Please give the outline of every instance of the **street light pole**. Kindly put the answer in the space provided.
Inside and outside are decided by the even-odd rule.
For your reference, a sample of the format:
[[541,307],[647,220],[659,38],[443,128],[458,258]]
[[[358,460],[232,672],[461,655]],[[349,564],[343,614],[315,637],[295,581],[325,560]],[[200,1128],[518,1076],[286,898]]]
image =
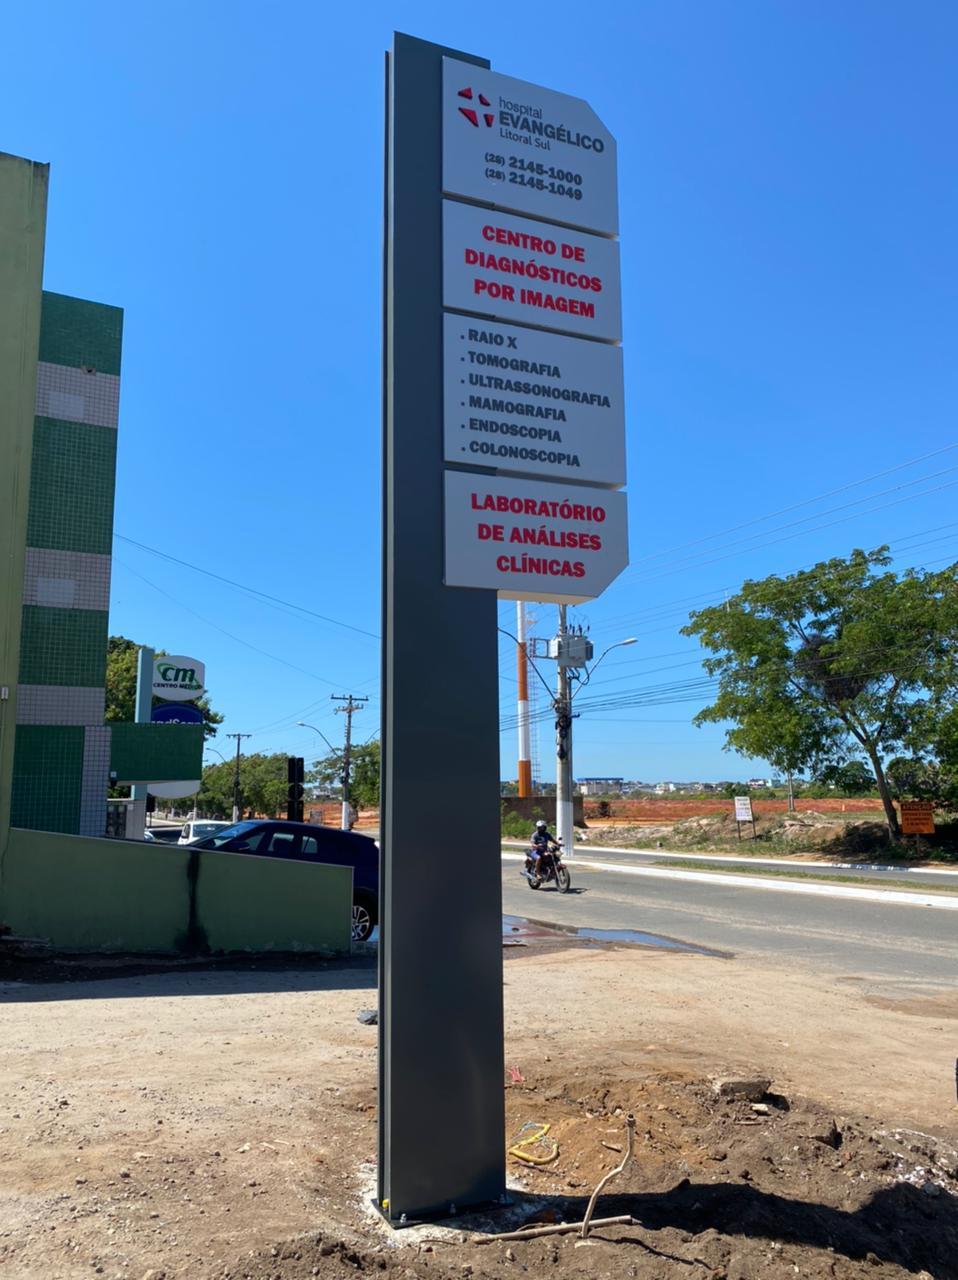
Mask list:
[[242,738],[248,738],[252,735],[236,733],[225,735],[236,739],[236,750],[233,791],[232,821],[234,824],[239,821],[240,803],[240,762],[241,742]]
[[319,735],[326,744],[332,753],[337,755],[340,754],[339,749],[334,746],[316,726],[303,722],[296,722],[298,727],[305,727],[310,729]]
[[310,729],[318,735],[324,742],[334,756],[338,756],[342,755],[339,749],[334,746],[318,727],[306,722],[296,722],[299,727],[305,727]]
[[[217,755],[224,764],[228,764],[228,762],[221,752],[217,748],[212,748],[209,744],[205,744],[203,749],[204,753],[211,751]],[[198,816],[197,797],[194,797],[194,802],[191,817],[194,821]],[[205,766],[205,761],[201,761],[201,775]],[[201,776],[201,790],[203,785],[203,777]]]

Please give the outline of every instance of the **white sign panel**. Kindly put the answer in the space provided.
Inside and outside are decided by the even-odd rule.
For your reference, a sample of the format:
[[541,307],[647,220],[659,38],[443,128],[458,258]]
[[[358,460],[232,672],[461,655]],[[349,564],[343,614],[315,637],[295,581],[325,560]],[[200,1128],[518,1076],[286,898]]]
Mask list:
[[169,701],[185,701],[201,696],[205,691],[205,664],[189,657],[181,656],[162,656],[154,660],[152,689],[153,695]]
[[147,783],[147,790],[149,794],[160,798],[175,799],[193,795],[199,791],[202,784],[199,780],[177,782],[155,783]]
[[503,472],[530,474],[619,488],[625,483],[625,452],[622,353],[619,347],[446,313],[444,320],[444,415],[445,461],[494,467]]
[[443,300],[446,307],[614,342],[621,341],[621,316],[618,243],[581,232],[446,200],[443,213]]
[[746,796],[734,796],[735,816],[736,822],[753,822],[753,815],[750,797]]
[[502,598],[577,603],[596,598],[628,564],[626,501],[624,493],[585,487],[448,471],[445,475],[445,582],[447,586],[495,589]]
[[611,235],[618,233],[616,142],[588,104],[583,100],[445,57],[443,77],[443,192]]

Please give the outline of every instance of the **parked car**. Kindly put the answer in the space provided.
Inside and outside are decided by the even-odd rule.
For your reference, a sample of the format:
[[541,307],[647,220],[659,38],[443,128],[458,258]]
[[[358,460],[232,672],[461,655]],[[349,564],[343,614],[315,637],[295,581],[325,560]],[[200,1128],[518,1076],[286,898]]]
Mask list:
[[378,849],[373,839],[356,833],[304,823],[275,820],[246,820],[233,824],[215,824],[221,829],[192,842],[192,847],[347,866],[353,867],[352,938],[356,941],[367,941],[378,922],[379,906],[379,866]]
[[184,825],[176,844],[181,845],[192,844],[213,835],[216,832],[233,825],[225,820],[216,820],[196,819],[187,821]]

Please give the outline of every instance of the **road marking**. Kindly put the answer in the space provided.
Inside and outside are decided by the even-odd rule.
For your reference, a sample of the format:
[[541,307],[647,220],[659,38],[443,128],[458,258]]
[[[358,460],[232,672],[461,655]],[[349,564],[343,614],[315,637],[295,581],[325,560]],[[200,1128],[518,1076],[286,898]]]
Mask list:
[[[826,881],[815,883],[766,879],[744,875],[676,870],[626,864],[601,862],[590,859],[574,863],[578,870],[596,870],[663,879],[681,880],[778,892],[794,893],[825,897],[846,898],[896,905],[922,906],[946,910],[958,910],[958,898],[932,894],[861,888],[830,884]],[[524,855],[501,852],[502,861],[525,861]]]
[[[597,846],[584,843],[578,846],[572,860],[588,856],[591,852],[611,854],[636,854],[655,857],[660,860],[670,859],[709,862],[726,862],[736,865],[757,865],[780,866],[799,871],[807,868],[844,869],[867,871],[893,872],[903,875],[940,875],[958,878],[958,871],[935,867],[905,867],[893,865],[844,862],[804,861],[757,856],[690,853],[631,847],[615,847]],[[526,846],[526,842],[505,840],[502,844],[522,848]]]

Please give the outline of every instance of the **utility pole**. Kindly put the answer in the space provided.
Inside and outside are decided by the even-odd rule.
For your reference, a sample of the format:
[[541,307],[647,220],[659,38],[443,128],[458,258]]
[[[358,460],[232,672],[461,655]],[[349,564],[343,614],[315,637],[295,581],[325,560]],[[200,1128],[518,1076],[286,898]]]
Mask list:
[[350,803],[349,798],[351,754],[351,724],[353,712],[362,711],[362,705],[368,701],[368,697],[353,697],[353,695],[332,695],[332,700],[346,704],[336,708],[336,712],[340,712],[346,714],[346,725],[342,775],[342,799],[341,826],[343,830],[348,830],[350,825],[349,818]]
[[564,856],[572,856],[574,844],[572,774],[572,712],[570,691],[569,668],[565,663],[567,628],[566,604],[559,604],[558,609],[559,622],[556,647],[557,663],[557,690],[554,702],[556,733],[556,835],[563,848]]
[[518,764],[517,791],[520,798],[530,797],[532,793],[532,777],[530,737],[527,638],[527,617],[525,603],[521,600],[516,602],[517,620],[517,674]]
[[240,809],[240,765],[241,739],[251,737],[251,734],[234,733],[225,735],[229,738],[235,738],[237,743],[235,761],[233,793],[232,822],[235,823],[239,821]]

